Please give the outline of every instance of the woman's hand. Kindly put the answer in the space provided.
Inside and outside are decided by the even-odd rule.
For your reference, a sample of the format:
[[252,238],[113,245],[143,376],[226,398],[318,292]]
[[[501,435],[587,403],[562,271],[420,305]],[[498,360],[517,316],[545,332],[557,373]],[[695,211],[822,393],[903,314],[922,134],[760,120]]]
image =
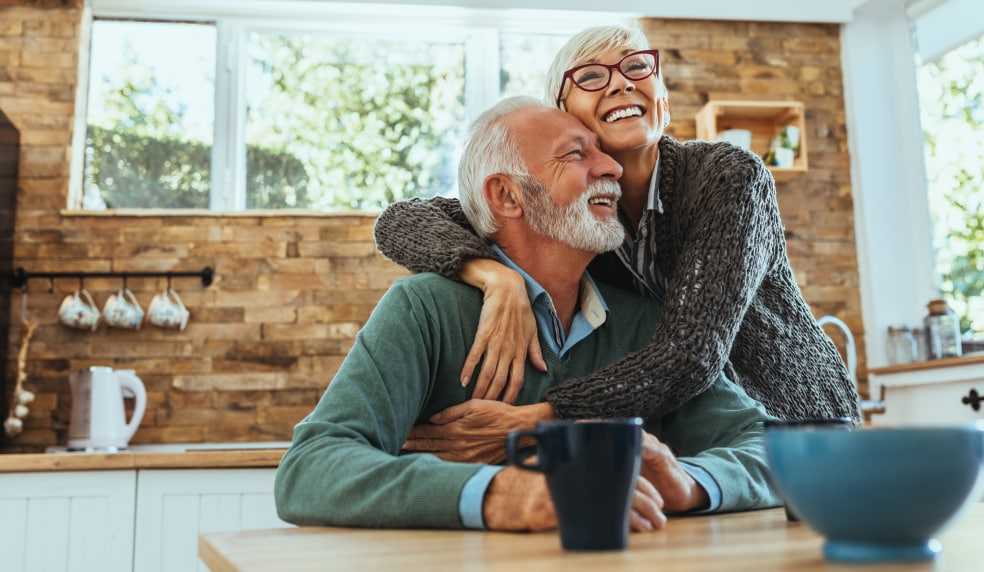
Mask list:
[[450,461],[495,464],[505,460],[505,445],[506,437],[510,431],[532,429],[538,422],[553,418],[552,407],[547,403],[524,406],[512,406],[497,401],[481,400],[471,400],[447,409],[431,417],[430,424],[414,425],[402,449],[409,451],[431,453],[446,461]]
[[461,276],[464,281],[483,290],[484,300],[477,333],[461,372],[460,379],[463,386],[467,386],[479,361],[485,357],[471,398],[495,400],[501,397],[505,403],[514,403],[523,385],[525,362],[528,355],[533,365],[542,371],[547,370],[539,343],[536,321],[531,308],[524,280],[517,272],[497,262],[486,259],[475,259],[466,264]]

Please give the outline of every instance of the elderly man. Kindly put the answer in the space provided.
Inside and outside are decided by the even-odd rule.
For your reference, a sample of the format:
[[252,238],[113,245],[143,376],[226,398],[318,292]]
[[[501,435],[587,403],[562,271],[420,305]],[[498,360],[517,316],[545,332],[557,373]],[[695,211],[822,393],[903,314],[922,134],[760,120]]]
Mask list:
[[[474,384],[464,387],[456,378],[473,340],[482,308],[481,291],[430,273],[398,281],[381,300],[315,410],[295,428],[292,446],[282,460],[276,479],[276,500],[281,519],[300,524],[387,527],[487,528],[501,530],[539,530],[557,525],[543,476],[508,467],[445,461],[430,454],[399,454],[412,426],[469,399]],[[523,275],[535,311],[548,365],[547,373],[529,367],[517,405],[535,408],[551,385],[596,370],[645,345],[661,308],[652,301],[593,282],[585,270],[595,254],[616,248],[625,237],[616,216],[621,167],[598,148],[595,136],[573,117],[528,98],[510,98],[484,113],[473,126],[459,169],[460,194],[470,223],[495,244],[500,259]],[[660,528],[665,522],[664,513],[734,510],[778,505],[765,477],[762,432],[765,409],[723,376],[711,389],[665,418],[647,420],[643,475],[638,483],[631,524],[636,531]]]

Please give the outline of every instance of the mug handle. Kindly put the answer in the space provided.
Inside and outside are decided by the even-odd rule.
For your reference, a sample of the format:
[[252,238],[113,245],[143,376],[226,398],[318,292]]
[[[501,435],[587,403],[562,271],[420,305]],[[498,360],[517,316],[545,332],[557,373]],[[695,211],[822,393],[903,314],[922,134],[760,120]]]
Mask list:
[[537,442],[537,449],[539,449],[539,441],[540,433],[535,430],[532,431],[515,431],[511,432],[507,435],[506,448],[506,455],[510,463],[522,469],[536,472],[547,473],[547,468],[544,460],[542,457],[538,459],[536,463],[526,463],[537,452],[530,450],[519,450],[519,440],[525,437],[529,437]]
[[[126,299],[136,308],[140,308],[140,305],[134,294],[128,288],[124,288],[121,292]],[[142,313],[142,307],[141,310]]]
[[181,296],[178,296],[178,293],[172,288],[168,288],[166,292],[164,292],[165,296],[170,296],[173,302],[177,302],[178,306],[183,310],[188,309],[181,300]]
[[98,308],[94,300],[90,294],[87,290],[83,288],[77,291],[76,294],[78,296],[84,296],[85,300],[91,308],[98,310]]
[[177,303],[178,306],[182,309],[186,309],[186,307],[176,291],[172,288],[168,288],[164,294],[168,295],[173,298],[173,301]]
[[99,309],[91,295],[86,289],[82,288],[76,292],[76,296],[80,298],[84,296],[85,300],[88,304],[90,308],[96,312],[96,318],[92,327],[91,331],[95,332],[97,329],[100,321],[102,317],[102,313]]

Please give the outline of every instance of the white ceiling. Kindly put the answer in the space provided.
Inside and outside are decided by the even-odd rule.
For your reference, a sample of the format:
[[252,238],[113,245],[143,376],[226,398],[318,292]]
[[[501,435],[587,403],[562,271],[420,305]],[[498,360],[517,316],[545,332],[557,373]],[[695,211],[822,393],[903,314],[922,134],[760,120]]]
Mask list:
[[[855,9],[870,0],[343,0],[87,0],[97,12],[135,15],[162,12],[193,18],[197,15],[254,16],[262,14],[273,17],[289,14],[332,14],[356,11],[364,14],[373,5],[388,14],[400,13],[411,14],[431,13],[438,14],[477,14],[489,11],[509,11],[511,16],[535,21],[553,18],[564,18],[563,14],[545,15],[540,10],[563,11],[575,16],[596,13],[606,13],[606,18],[643,16],[690,19],[845,23],[851,21]],[[430,11],[413,10],[414,5],[431,7]],[[925,2],[939,0],[907,0]]]
[[[449,6],[494,9],[521,9],[618,12],[632,15],[675,18],[766,21],[827,22],[846,22],[851,21],[854,9],[869,0],[635,0],[401,0],[348,0],[348,3]],[[331,2],[335,0],[318,0],[322,2]]]

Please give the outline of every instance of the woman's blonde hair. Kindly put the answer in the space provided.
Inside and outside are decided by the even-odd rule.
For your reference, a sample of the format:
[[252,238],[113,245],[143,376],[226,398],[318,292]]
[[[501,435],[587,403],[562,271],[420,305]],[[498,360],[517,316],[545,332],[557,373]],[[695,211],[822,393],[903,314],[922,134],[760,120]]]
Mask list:
[[[561,105],[557,103],[558,94],[565,72],[571,68],[586,62],[605,52],[615,49],[627,49],[642,50],[651,49],[648,40],[639,28],[626,26],[609,25],[588,28],[573,36],[557,53],[547,73],[545,100],[548,105],[557,106],[563,110],[563,100],[573,87],[569,80],[565,86],[565,92],[561,98]],[[660,73],[657,78],[657,98],[667,98],[668,93]]]

